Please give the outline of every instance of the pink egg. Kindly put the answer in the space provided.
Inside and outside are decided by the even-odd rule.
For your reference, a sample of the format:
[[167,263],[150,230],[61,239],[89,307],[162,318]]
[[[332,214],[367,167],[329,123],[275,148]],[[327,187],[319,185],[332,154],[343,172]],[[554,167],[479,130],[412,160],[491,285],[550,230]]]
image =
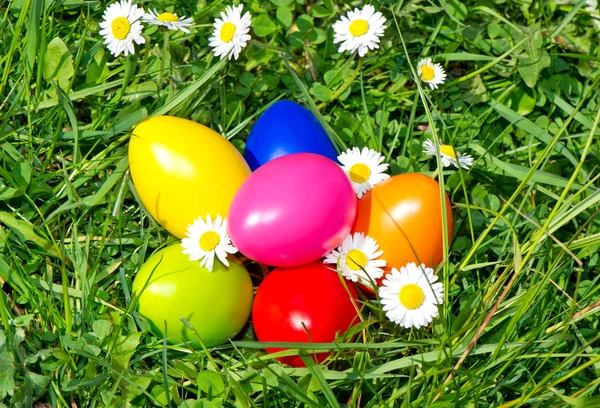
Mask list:
[[309,153],[297,153],[274,159],[259,168],[246,179],[236,194],[230,207],[228,226],[231,240],[241,253],[257,262],[275,266],[297,266],[317,260],[339,245],[349,233],[354,223],[357,211],[357,198],[349,179],[342,169],[333,161],[320,155]]

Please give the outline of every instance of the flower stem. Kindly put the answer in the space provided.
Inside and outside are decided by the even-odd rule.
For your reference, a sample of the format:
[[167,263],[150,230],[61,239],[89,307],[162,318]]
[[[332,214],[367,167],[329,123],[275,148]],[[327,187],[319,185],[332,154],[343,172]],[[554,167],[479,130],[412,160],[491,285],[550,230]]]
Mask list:
[[346,89],[350,86],[360,71],[363,62],[363,58],[360,58],[356,68],[352,74],[344,84],[339,88],[335,92],[329,100],[318,105],[318,109],[320,110],[324,107],[329,103],[337,99],[340,95],[344,93]]
[[166,28],[164,36],[163,47],[161,55],[160,69],[158,74],[158,78],[157,85],[159,92],[160,90],[163,78],[163,73],[166,57],[169,51],[168,52],[169,46],[169,30],[167,29]]

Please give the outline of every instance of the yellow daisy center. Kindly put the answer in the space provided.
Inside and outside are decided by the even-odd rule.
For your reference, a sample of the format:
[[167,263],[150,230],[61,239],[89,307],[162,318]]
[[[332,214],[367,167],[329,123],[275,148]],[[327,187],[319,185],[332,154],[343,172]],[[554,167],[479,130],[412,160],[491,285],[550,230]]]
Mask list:
[[236,27],[233,23],[229,22],[225,22],[221,28],[220,37],[221,40],[226,43],[232,41],[233,38],[235,34],[236,28]]
[[367,263],[367,256],[363,251],[355,249],[351,249],[346,256],[346,263],[350,269],[355,271],[364,269]]
[[424,65],[420,67],[421,73],[423,80],[428,82],[429,81],[433,80],[435,76],[435,72],[433,68],[433,67],[425,65]]
[[127,37],[130,32],[131,25],[128,20],[124,17],[117,17],[112,21],[111,26],[113,36],[118,40],[123,40]]
[[352,166],[349,171],[349,176],[351,180],[357,183],[363,183],[367,181],[371,175],[371,171],[369,167],[363,163],[357,163]]
[[453,147],[449,145],[441,145],[440,148],[440,152],[444,155],[451,157],[455,159],[457,158],[457,155]]
[[351,35],[355,37],[359,37],[364,35],[368,32],[369,26],[368,22],[364,20],[360,19],[357,19],[352,22],[349,27],[349,31]]
[[214,250],[220,242],[220,238],[219,234],[213,231],[206,231],[200,238],[199,243],[200,247],[203,251],[208,252]]
[[406,284],[400,289],[399,294],[399,300],[402,306],[409,310],[418,309],[423,303],[425,298],[425,294],[421,287],[416,284]]
[[159,21],[164,22],[176,22],[179,20],[177,16],[174,14],[169,12],[166,12],[159,14],[157,17]]

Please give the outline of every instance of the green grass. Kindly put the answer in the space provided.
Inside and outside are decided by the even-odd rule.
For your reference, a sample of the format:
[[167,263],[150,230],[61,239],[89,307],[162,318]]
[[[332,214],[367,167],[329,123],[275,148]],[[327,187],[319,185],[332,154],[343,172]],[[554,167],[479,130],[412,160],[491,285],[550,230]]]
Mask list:
[[[145,406],[226,407],[358,406],[365,407],[600,407],[600,277],[598,266],[600,243],[599,101],[600,57],[598,22],[583,1],[405,1],[373,3],[386,15],[388,28],[380,50],[362,59],[337,53],[330,26],[350,5],[328,1],[279,0],[246,2],[255,22],[253,41],[237,62],[218,62],[207,47],[213,18],[228,2],[144,2],[144,8],[165,8],[196,19],[192,34],[172,33],[165,48],[163,31],[147,28],[148,43],[133,57],[113,59],[102,45],[97,28],[107,2],[76,0],[10,0],[0,3],[0,284],[0,406],[105,407]],[[280,98],[296,100],[311,108],[339,146],[367,146],[380,150],[391,163],[391,173],[420,172],[438,177],[453,202],[454,234],[438,272],[445,284],[446,300],[435,323],[427,330],[404,330],[388,322],[377,303],[363,303],[362,322],[345,336],[351,343],[297,345],[288,355],[316,347],[336,352],[328,366],[283,367],[255,340],[250,326],[232,343],[206,351],[167,345],[149,333],[147,324],[136,315],[130,288],[135,272],[151,253],[175,240],[141,209],[128,173],[127,145],[132,127],[148,116],[169,114],[198,121],[222,133],[240,149],[255,118],[273,101]],[[436,135],[477,159],[472,171],[439,170],[440,163],[421,154],[421,140]],[[443,64],[451,78],[433,93],[413,80],[416,63],[423,55]]]

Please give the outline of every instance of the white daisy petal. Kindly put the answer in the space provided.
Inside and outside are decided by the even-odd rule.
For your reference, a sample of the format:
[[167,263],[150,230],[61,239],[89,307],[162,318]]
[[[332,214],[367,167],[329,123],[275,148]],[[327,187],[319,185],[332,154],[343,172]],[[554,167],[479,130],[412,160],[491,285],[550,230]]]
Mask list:
[[223,59],[227,57],[230,61],[232,57],[237,60],[240,52],[247,44],[251,37],[248,33],[251,25],[251,15],[248,11],[242,16],[243,5],[226,7],[225,12],[221,12],[221,18],[215,20],[213,33],[209,41],[209,46],[213,48],[214,55]]
[[414,263],[409,263],[398,271],[394,267],[382,282],[382,286],[378,289],[381,303],[389,320],[405,328],[415,328],[426,327],[439,313],[436,305],[443,302],[443,285],[438,281],[431,268],[427,268],[424,264],[418,266]]
[[333,251],[326,255],[326,256],[323,262],[325,263],[334,264],[338,265],[337,264],[339,260],[340,252],[336,251],[338,250],[333,250]]
[[340,246],[325,257],[324,263],[337,265],[342,274],[345,278],[354,282],[360,282],[370,287],[371,282],[382,277],[384,272],[383,269],[387,264],[385,260],[379,258],[383,255],[383,251],[376,251],[379,247],[374,239],[361,233],[355,233],[347,236]]
[[[457,169],[459,166],[467,170],[473,165],[474,160],[472,156],[468,155],[463,155],[459,153],[450,145],[443,144],[440,140],[440,157],[443,167],[455,166]],[[435,144],[430,139],[426,139],[422,144],[424,154],[435,156],[437,154]]]
[[459,155],[458,158],[458,162],[462,168],[467,169],[468,169],[473,165],[474,159],[469,155]]
[[388,165],[379,165],[384,159],[380,153],[366,147],[361,150],[355,147],[342,153],[338,156],[338,160],[342,165],[342,169],[348,174],[358,198],[362,198],[365,193],[372,189],[375,185],[389,177],[389,175],[382,172],[386,170]]
[[421,79],[430,86],[431,89],[437,89],[438,85],[443,84],[447,76],[443,68],[439,63],[433,64],[431,58],[425,58],[420,60],[417,66],[417,71]]
[[186,238],[183,238],[181,244],[183,248],[182,252],[187,255],[191,261],[196,261],[200,260],[200,265],[205,267],[212,272],[215,257],[226,266],[230,266],[227,260],[227,254],[234,254],[238,251],[231,242],[227,228],[227,218],[223,218],[218,214],[214,221],[208,213],[206,220],[200,217],[187,227]]
[[143,9],[131,3],[131,0],[123,0],[108,6],[103,15],[103,20],[100,24],[101,29],[100,33],[104,38],[104,42],[112,55],[116,57],[122,53],[126,56],[135,53],[134,41],[137,44],[142,44],[146,41],[141,34],[144,27],[138,21],[144,13]]
[[227,255],[226,251],[218,251],[220,252],[215,252],[216,257],[225,265],[228,266],[228,262],[226,257]]
[[191,27],[193,24],[193,18],[185,18],[185,16],[180,17],[175,13],[168,12],[164,12],[159,14],[156,9],[155,9],[143,14],[142,19],[143,22],[149,23],[154,25],[163,26],[170,30],[179,30],[186,33],[189,33],[188,27]]
[[377,49],[380,35],[381,37],[386,27],[384,24],[386,20],[380,12],[375,12],[375,8],[371,5],[366,5],[360,11],[357,7],[352,11],[348,11],[347,16],[343,16],[333,25],[334,35],[333,43],[341,43],[338,51],[341,53],[347,50],[358,53],[360,57],[364,56],[370,49]]

